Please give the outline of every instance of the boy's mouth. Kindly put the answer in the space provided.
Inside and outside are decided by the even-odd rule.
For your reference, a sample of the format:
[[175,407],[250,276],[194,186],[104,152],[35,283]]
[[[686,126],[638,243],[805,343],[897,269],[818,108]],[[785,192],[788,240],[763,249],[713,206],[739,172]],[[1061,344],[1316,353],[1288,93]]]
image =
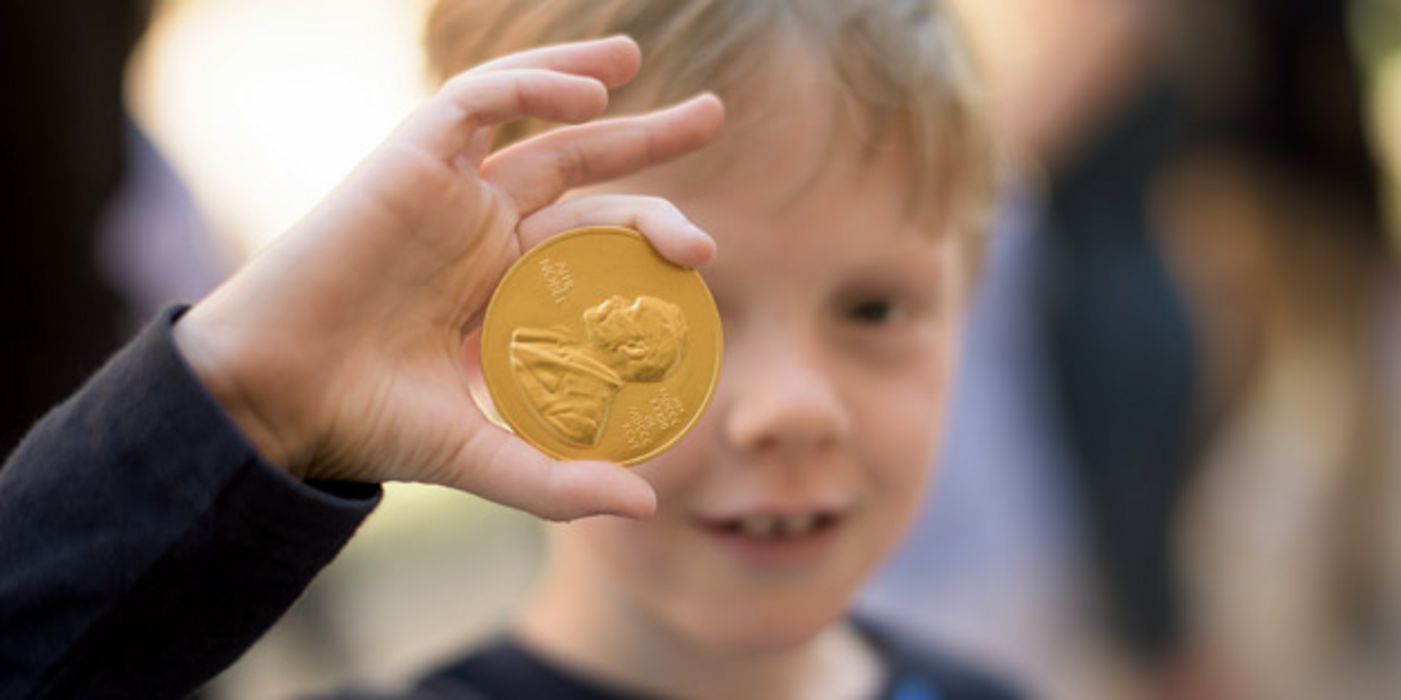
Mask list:
[[844,511],[821,509],[786,513],[757,513],[738,516],[697,519],[701,530],[705,533],[745,569],[758,572],[790,572],[815,566],[827,558],[847,517]]
[[835,526],[841,518],[840,514],[834,511],[815,511],[797,514],[749,515],[738,517],[702,520],[702,524],[706,529],[721,535],[742,536],[756,539],[779,540],[800,538],[823,532]]

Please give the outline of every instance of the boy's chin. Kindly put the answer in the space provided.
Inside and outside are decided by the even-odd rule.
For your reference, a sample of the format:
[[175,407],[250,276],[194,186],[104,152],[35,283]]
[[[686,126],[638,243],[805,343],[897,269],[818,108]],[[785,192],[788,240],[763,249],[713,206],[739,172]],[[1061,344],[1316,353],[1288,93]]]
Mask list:
[[709,615],[681,622],[684,634],[702,646],[724,653],[757,654],[778,653],[798,648],[814,639],[844,618],[844,610],[818,610],[813,606],[805,609],[752,611],[748,614]]

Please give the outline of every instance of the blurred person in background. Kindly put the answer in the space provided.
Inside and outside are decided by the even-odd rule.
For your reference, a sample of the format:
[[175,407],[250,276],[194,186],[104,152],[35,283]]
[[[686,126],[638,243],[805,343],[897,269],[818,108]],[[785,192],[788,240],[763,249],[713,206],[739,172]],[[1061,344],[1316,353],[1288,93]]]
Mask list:
[[1363,130],[1361,93],[1344,31],[1345,2],[1158,2],[1119,0],[1043,0],[1031,3],[962,2],[989,65],[1000,134],[1014,151],[1014,175],[970,328],[963,377],[952,411],[951,437],[920,533],[870,593],[868,604],[880,608],[914,605],[925,633],[978,649],[1051,697],[1297,697],[1395,695],[1395,605],[1396,540],[1396,451],[1384,441],[1395,418],[1380,392],[1384,282],[1392,269],[1378,217],[1377,180]]
[[1203,343],[1205,391],[1198,406],[1205,444],[1198,457],[1200,474],[1184,503],[1177,543],[1191,605],[1186,610],[1187,646],[1205,675],[1196,689],[1231,698],[1393,698],[1401,691],[1401,645],[1396,571],[1401,489],[1394,441],[1398,416],[1383,389],[1395,383],[1399,358],[1385,355],[1386,308],[1395,304],[1396,265],[1383,226],[1380,178],[1367,132],[1364,84],[1346,28],[1360,6],[1338,1],[1198,0],[1177,5],[1176,45],[1169,47],[1180,85],[1192,104],[1189,145],[1160,179],[1156,196],[1173,271],[1183,281]]
[[8,366],[19,375],[9,380],[0,423],[0,449],[7,455],[33,422],[57,401],[71,392],[119,345],[124,336],[124,304],[110,282],[98,273],[95,251],[99,223],[125,172],[124,132],[121,87],[125,61],[146,22],[147,3],[103,3],[66,1],[50,3],[6,3],[0,14],[0,53],[7,79],[0,164],[7,185],[0,190],[0,231],[4,232],[3,274]]
[[0,11],[0,61],[7,75],[6,105],[0,120],[0,176],[0,227],[5,239],[0,261],[5,293],[0,295],[7,332],[6,364],[14,374],[0,408],[0,453],[8,454],[33,423],[56,402],[69,394],[154,312],[176,298],[194,298],[210,290],[225,268],[208,244],[208,233],[187,192],[144,135],[129,120],[122,101],[126,62],[149,22],[152,0],[106,2],[62,1],[6,3]]

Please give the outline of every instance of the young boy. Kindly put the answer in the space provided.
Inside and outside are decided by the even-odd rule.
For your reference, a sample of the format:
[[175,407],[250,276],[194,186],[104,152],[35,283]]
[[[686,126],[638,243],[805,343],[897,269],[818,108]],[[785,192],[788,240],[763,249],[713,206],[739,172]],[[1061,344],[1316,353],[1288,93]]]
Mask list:
[[[44,620],[39,649],[5,646],[0,662],[23,671],[18,694],[179,693],[233,658],[282,611],[375,503],[377,482],[395,479],[445,483],[558,521],[612,512],[555,526],[544,577],[509,638],[431,676],[414,692],[426,697],[1003,698],[998,686],[845,618],[853,593],[896,542],[913,515],[934,454],[957,345],[973,225],[990,189],[987,145],[970,102],[968,73],[941,13],[928,3],[891,0],[818,1],[448,0],[436,7],[429,30],[433,63],[445,76],[504,54],[450,80],[305,221],[201,304],[147,332],[29,438],[0,478],[0,555],[20,567],[0,576],[24,620]],[[596,224],[633,225],[672,261],[703,268],[725,322],[725,363],[717,394],[701,423],[674,449],[632,471],[598,463],[554,463],[488,423],[469,400],[460,354],[497,279],[523,250],[564,228]],[[93,562],[123,562],[116,572],[72,574],[11,530],[21,509],[64,501],[64,507],[25,526]],[[549,130],[522,117],[582,123],[600,115],[653,112]],[[637,39],[610,38],[519,52],[529,47],[623,33]],[[113,542],[95,542],[91,533],[117,520]],[[82,480],[121,487],[98,499]],[[121,519],[105,512],[105,497],[122,504]],[[97,425],[91,445],[70,438]]]

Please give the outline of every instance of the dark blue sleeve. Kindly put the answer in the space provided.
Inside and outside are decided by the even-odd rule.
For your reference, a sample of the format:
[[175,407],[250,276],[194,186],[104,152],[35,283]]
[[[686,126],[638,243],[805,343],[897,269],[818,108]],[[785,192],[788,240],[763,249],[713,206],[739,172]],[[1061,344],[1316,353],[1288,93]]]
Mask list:
[[317,571],[332,559],[379,500],[379,486],[358,484],[304,484],[263,461],[210,397],[177,352],[170,331],[179,310],[174,308],[145,330],[71,398],[42,419],[0,470],[0,697],[183,697],[237,658],[294,601]]

